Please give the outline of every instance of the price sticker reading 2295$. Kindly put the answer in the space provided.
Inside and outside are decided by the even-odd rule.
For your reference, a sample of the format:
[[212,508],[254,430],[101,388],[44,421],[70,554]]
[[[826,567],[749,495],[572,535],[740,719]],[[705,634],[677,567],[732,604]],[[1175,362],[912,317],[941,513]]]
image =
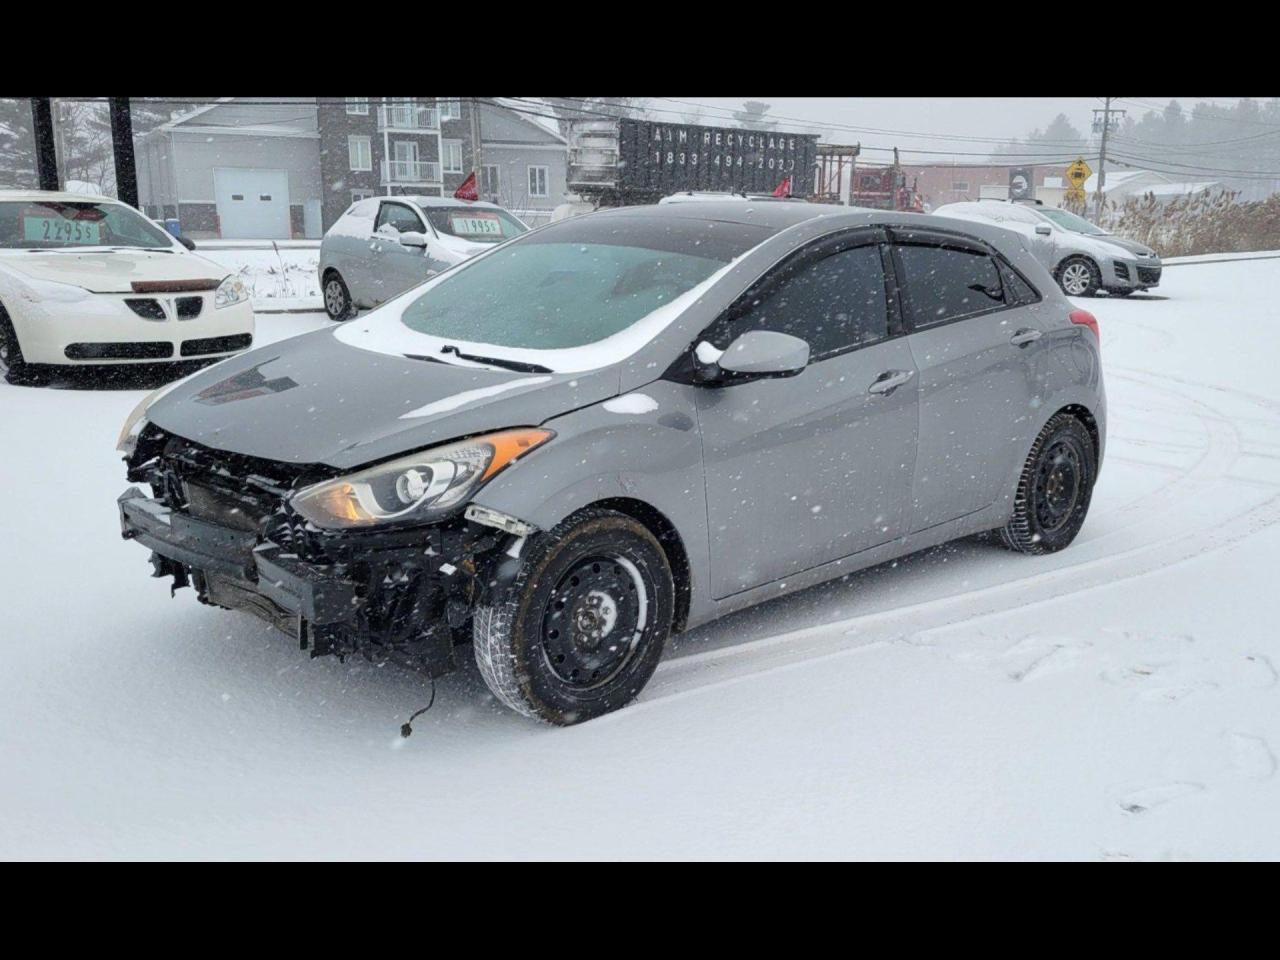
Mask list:
[[73,220],[59,217],[23,215],[24,239],[28,241],[96,245],[100,243],[100,228],[97,222],[85,220]]

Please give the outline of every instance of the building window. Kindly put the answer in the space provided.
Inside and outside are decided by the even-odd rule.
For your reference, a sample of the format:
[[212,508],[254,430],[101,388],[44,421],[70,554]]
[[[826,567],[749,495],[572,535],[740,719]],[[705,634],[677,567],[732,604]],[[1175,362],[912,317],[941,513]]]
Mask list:
[[438,103],[441,120],[456,120],[461,119],[461,112],[460,101],[457,99],[438,99]]
[[442,140],[442,149],[443,171],[449,173],[458,173],[463,172],[462,142],[458,140]]
[[372,170],[371,159],[371,145],[369,136],[358,136],[352,135],[348,137],[349,157],[349,166],[352,171],[368,171]]
[[545,198],[549,196],[548,187],[548,166],[528,166],[528,196],[536,198]]
[[368,115],[369,111],[369,101],[367,97],[346,97],[346,113],[349,115]]
[[967,193],[970,189],[968,181],[954,181],[951,186],[952,191],[957,192],[962,192]]
[[363,189],[354,189],[350,191],[352,203],[355,203],[364,200],[369,199],[375,195],[374,191]]
[[498,165],[484,165],[481,169],[481,193],[487,195],[497,196],[500,192],[500,169]]

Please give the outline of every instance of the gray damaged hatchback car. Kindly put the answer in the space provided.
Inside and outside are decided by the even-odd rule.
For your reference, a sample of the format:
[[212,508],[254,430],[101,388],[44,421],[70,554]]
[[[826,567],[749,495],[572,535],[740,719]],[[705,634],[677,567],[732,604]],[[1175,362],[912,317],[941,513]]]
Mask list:
[[434,676],[454,666],[461,644],[471,640],[482,677],[501,701],[529,716],[570,724],[619,708],[637,695],[655,670],[668,636],[739,609],[958,537],[996,530],[1010,548],[1032,554],[1063,549],[1081,529],[1104,451],[1105,405],[1096,321],[1071,305],[1016,235],[996,227],[934,217],[762,201],[626,208],[555,223],[488,250],[354,321],[245,353],[178,383],[142,403],[121,432],[131,488],[118,499],[123,534],[150,549],[154,574],[194,588],[204,603],[251,612],[278,626],[311,652],[412,661]]

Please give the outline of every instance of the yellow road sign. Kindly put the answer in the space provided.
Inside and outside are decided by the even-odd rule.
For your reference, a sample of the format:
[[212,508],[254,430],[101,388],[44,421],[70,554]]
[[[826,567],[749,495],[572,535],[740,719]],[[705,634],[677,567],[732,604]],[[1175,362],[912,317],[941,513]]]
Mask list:
[[1068,181],[1076,188],[1082,187],[1092,173],[1091,167],[1081,157],[1066,167],[1065,175]]
[[1064,192],[1064,202],[1083,205],[1086,200],[1086,196],[1082,187],[1073,185]]

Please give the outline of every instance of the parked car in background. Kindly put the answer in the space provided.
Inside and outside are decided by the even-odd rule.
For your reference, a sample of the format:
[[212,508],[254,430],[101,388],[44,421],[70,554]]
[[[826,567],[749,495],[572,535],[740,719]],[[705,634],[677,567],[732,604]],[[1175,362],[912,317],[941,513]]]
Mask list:
[[364,199],[353,204],[323,237],[319,261],[320,285],[327,314],[335,321],[347,320],[361,309],[372,308],[489,247],[525,233],[530,228],[508,211],[491,203],[428,196],[407,195]]
[[458,646],[471,639],[481,676],[500,700],[524,714],[559,724],[578,723],[629,703],[651,677],[670,633],[958,537],[995,530],[1011,550],[1038,555],[1067,547],[1083,525],[1105,446],[1106,409],[1096,320],[1070,303],[1013,234],[992,226],[913,214],[812,204],[720,202],[627,207],[560,221],[480,255],[356,321],[284,341],[204,372],[139,405],[120,435],[131,487],[118,500],[124,536],[153,551],[152,568],[215,606],[244,609],[276,625],[311,652],[403,660],[436,675],[455,666]]
[[0,191],[0,367],[10,383],[39,384],[54,369],[67,366],[187,361],[228,356],[250,347],[253,339],[254,315],[246,286],[226,269],[200,256],[130,206],[102,196],[42,191]]
[[992,199],[945,204],[934,210],[934,215],[991,223],[1019,233],[1038,260],[1049,270],[1064,292],[1072,296],[1092,296],[1104,290],[1113,295],[1123,296],[1158,286],[1163,266],[1155,252],[1140,244],[1123,240],[1064,210],[1035,205]]
[[1158,285],[1162,272],[1162,263],[1156,251],[1145,244],[1116,235],[1065,209],[1039,205],[1028,207],[1040,217],[1067,231],[1089,237],[1096,237],[1129,251],[1138,259],[1138,278],[1141,283],[1131,288],[1111,289],[1112,294],[1127,295],[1137,289],[1148,289]]

